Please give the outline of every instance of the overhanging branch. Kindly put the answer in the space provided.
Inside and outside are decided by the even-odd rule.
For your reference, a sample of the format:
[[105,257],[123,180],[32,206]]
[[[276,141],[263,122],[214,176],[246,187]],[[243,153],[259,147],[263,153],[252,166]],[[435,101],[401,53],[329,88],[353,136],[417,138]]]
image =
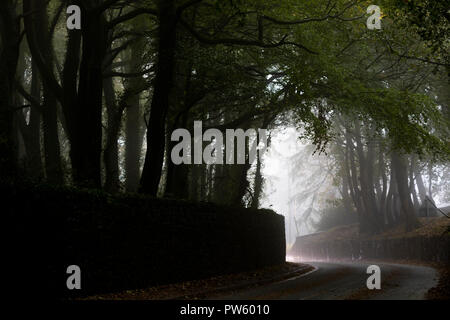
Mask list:
[[288,34],[284,35],[280,41],[273,43],[266,43],[260,39],[256,40],[243,39],[237,38],[210,38],[201,34],[197,31],[185,21],[180,17],[180,22],[196,39],[202,43],[210,45],[217,45],[221,44],[226,45],[251,46],[254,46],[264,48],[274,48],[279,47],[285,45],[294,45],[307,51],[315,54],[317,53],[313,51],[300,44],[292,42],[286,41]]

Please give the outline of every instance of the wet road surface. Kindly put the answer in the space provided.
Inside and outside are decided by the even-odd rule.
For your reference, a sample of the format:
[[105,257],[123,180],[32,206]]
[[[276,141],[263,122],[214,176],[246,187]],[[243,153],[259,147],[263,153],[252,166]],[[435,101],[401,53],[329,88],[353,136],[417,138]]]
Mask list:
[[[278,299],[287,300],[323,300],[364,299],[405,300],[416,300],[424,299],[426,292],[437,284],[438,278],[437,271],[433,268],[421,266],[385,263],[355,262],[348,263],[304,262],[315,267],[313,271],[304,275],[258,287],[235,292],[230,294],[211,297],[211,299],[250,300],[274,300]],[[381,289],[368,290],[366,284],[368,278],[367,267],[372,264],[377,264],[381,270]]]

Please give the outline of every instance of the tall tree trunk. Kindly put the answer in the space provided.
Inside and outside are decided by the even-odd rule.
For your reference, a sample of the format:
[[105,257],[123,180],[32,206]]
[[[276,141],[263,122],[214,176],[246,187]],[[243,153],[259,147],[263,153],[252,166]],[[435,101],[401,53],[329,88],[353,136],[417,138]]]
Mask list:
[[416,180],[419,193],[420,201],[421,201],[421,205],[424,205],[425,200],[426,202],[427,193],[425,185],[423,181],[422,175],[421,173],[418,165],[417,164],[414,168],[414,170],[415,180]]
[[[375,177],[375,156],[376,158],[375,149],[375,144],[373,141],[369,141],[368,146],[367,158],[365,159],[367,163],[367,171],[366,171],[368,190],[368,194],[371,208],[375,219],[378,226],[376,226],[382,230],[383,226],[382,220],[383,220],[378,206],[375,191],[378,187],[378,193],[381,197],[381,193],[379,185],[379,181],[378,177]],[[378,182],[374,182],[375,178]]]
[[407,163],[405,157],[394,152],[393,151],[392,158],[392,164],[395,169],[396,180],[402,209],[403,217],[406,226],[406,230],[408,231],[412,230],[418,226],[419,222],[414,212],[414,208],[409,190],[408,182]]
[[[41,107],[40,103],[41,87],[38,69],[34,63],[32,63],[32,74],[30,94],[32,98],[30,98],[31,107],[28,112],[29,116],[29,122],[26,121],[27,112],[20,111],[16,114],[20,131],[22,136],[26,151],[25,166],[25,175],[34,181],[40,181],[44,176],[41,151]],[[22,82],[23,82],[23,79],[17,79]]]
[[355,127],[356,150],[358,155],[360,170],[360,180],[361,192],[365,213],[369,221],[369,233],[378,233],[382,228],[379,217],[375,199],[373,177],[373,147],[370,143],[367,158],[364,152],[361,136],[360,124],[357,120]]
[[60,147],[58,131],[57,112],[57,101],[52,91],[48,87],[44,85],[44,102],[42,108],[42,110],[44,141],[45,168],[47,180],[51,183],[60,184],[63,182],[61,161],[60,152]]
[[126,139],[125,150],[125,166],[126,190],[129,192],[135,192],[138,190],[140,174],[141,154],[144,132],[143,117],[141,113],[139,102],[139,97],[135,95],[128,100],[127,104],[125,126],[125,135]]
[[262,167],[262,160],[259,152],[257,153],[256,164],[256,168],[254,182],[253,198],[251,204],[251,208],[257,209],[260,205],[260,201],[262,193],[263,183],[263,179],[261,167]]
[[195,105],[197,101],[192,83],[193,64],[191,60],[187,58],[187,61],[180,62],[176,67],[177,71],[175,76],[176,84],[173,96],[176,98],[172,109],[175,110],[176,115],[172,121],[168,124],[169,132],[167,132],[167,153],[168,157],[166,186],[165,193],[169,196],[180,198],[187,198],[187,190],[189,169],[186,164],[175,165],[170,159],[170,154],[172,149],[178,142],[170,140],[171,132],[179,128],[187,128],[190,119],[189,112]]
[[173,77],[175,62],[176,38],[176,19],[175,0],[158,0],[159,15],[158,58],[156,69],[156,76],[150,114],[149,124],[147,132],[147,149],[141,181],[141,185],[140,192],[147,193],[156,196],[161,176],[163,162],[164,158],[165,140],[165,129],[166,117],[169,107],[169,98],[173,85]]
[[104,93],[107,112],[108,123],[106,136],[107,135],[104,153],[103,155],[105,170],[105,180],[104,189],[111,193],[115,193],[119,191],[119,172],[118,149],[118,139],[120,127],[123,111],[123,107],[118,105],[115,92],[113,80],[112,78],[106,78],[104,81]]
[[236,169],[235,194],[232,200],[232,204],[236,206],[245,206],[244,199],[244,197],[248,189],[249,185],[248,179],[247,179],[249,168],[250,170],[251,165],[247,163],[245,164],[239,165],[235,165]]
[[408,172],[409,176],[409,187],[411,195],[412,195],[414,208],[415,213],[417,216],[420,206],[416,190],[415,180],[414,177],[415,157],[413,154],[410,159],[410,164]]
[[[73,177],[76,184],[97,188],[101,188],[101,169],[102,131],[102,108],[103,86],[102,64],[105,57],[107,45],[107,34],[106,21],[103,15],[87,7],[83,2],[81,7],[82,15],[82,53],[77,101],[77,107],[74,113],[74,125],[72,126],[73,132],[71,144],[71,157],[73,172]],[[101,2],[95,0],[93,5],[97,5]]]
[[385,208],[386,219],[388,226],[393,226],[395,222],[394,219],[394,215],[393,211],[395,210],[394,205],[395,201],[394,200],[394,195],[396,192],[396,185],[395,172],[393,166],[391,165],[390,179],[389,186],[389,190],[387,194]]
[[[28,130],[30,137],[29,142],[29,146],[27,151],[30,163],[30,168],[32,171],[34,176],[38,178],[42,176],[43,168],[42,164],[41,147],[41,140],[40,136],[41,128],[41,117],[40,110],[36,106],[32,106],[30,111],[29,130]],[[32,67],[32,75],[31,92],[32,96],[37,98],[37,101],[40,101],[41,89],[41,84],[39,76],[39,72],[35,64],[33,62]]]
[[[380,174],[382,181],[382,192],[379,199],[379,205],[380,215],[387,218],[386,209],[387,187],[387,183],[386,168],[383,151],[380,146],[379,155],[379,168]],[[384,223],[389,223],[389,222],[388,218]]]
[[358,180],[357,175],[358,177],[357,167],[356,167],[354,151],[353,142],[351,135],[347,129],[346,136],[346,144],[348,149],[348,153],[349,163],[351,175],[351,184],[353,191],[352,193],[354,198],[353,198],[355,206],[357,210],[359,222],[359,232],[364,233],[368,232],[369,228],[369,219],[367,219],[367,214],[364,209],[362,201],[361,191],[359,187]]
[[352,185],[350,168],[349,167],[349,150],[348,152],[349,147],[346,141],[343,153],[343,157],[342,180],[342,184],[343,186],[342,191],[342,195],[345,209],[347,214],[352,214],[354,210],[353,209],[351,204],[352,200],[355,205],[356,200],[353,187]]
[[[80,61],[81,39],[81,30],[70,30],[68,33],[68,38],[63,71],[62,82],[63,98],[61,102],[67,129],[67,134],[70,142],[75,139],[78,123],[76,123],[78,86],[78,73]],[[76,5],[80,2],[74,1]]]
[[0,50],[0,142],[0,179],[3,181],[11,181],[16,178],[17,170],[17,158],[13,124],[15,103],[14,99],[15,91],[15,75],[19,57],[19,42],[20,34],[19,21],[16,15],[14,1],[10,0],[3,0],[0,12],[0,38],[2,47]]
[[430,161],[428,164],[428,180],[429,178],[428,185],[428,198],[434,203],[432,191],[432,184],[433,170],[433,165]]
[[192,201],[198,201],[199,197],[198,195],[199,187],[200,173],[199,166],[201,165],[192,165],[191,168],[190,172],[189,187],[189,199]]
[[[167,175],[166,188],[165,192],[167,196],[171,196],[179,199],[188,198],[188,192],[187,188],[189,183],[188,184],[189,170],[188,165],[184,164],[175,165],[170,158],[170,152],[177,142],[172,141],[168,141],[168,150]],[[176,121],[174,127],[171,129],[174,130],[178,128],[186,128],[187,124],[187,113],[184,113],[181,117],[179,121]],[[171,133],[169,131],[168,135],[169,137]]]
[[133,94],[127,101],[125,128],[126,143],[125,146],[125,166],[126,190],[129,192],[136,192],[138,189],[141,170],[140,171],[141,163],[141,153],[144,135],[145,125],[140,105],[140,98],[139,94]]
[[[260,152],[261,151],[257,151],[256,164],[254,183],[253,198],[251,203],[251,207],[256,209],[259,207],[262,194],[263,187],[264,181],[262,174],[262,160]],[[268,125],[276,118],[273,116],[265,116],[262,124],[262,128],[267,130]],[[261,141],[260,140],[259,131],[256,138],[256,146],[258,147]],[[267,145],[265,146],[266,150],[270,144],[270,137],[266,140]]]
[[[45,167],[46,177],[49,182],[59,184],[63,182],[59,137],[58,133],[57,110],[57,99],[53,89],[48,81],[43,81],[43,91],[44,101],[41,109],[43,122]],[[54,66],[52,35],[49,31],[49,26],[46,0],[37,0],[32,2],[24,1],[24,11],[32,13],[25,16],[24,20],[24,24],[30,49],[35,58],[36,53],[32,48],[36,47],[40,48],[40,55],[49,70],[53,70]]]
[[[32,105],[29,112],[29,123],[27,124],[25,117],[27,116],[21,112],[18,113],[18,122],[22,137],[25,144],[26,152],[26,159],[25,163],[26,175],[32,180],[41,180],[44,176],[41,151],[41,119],[40,108],[38,106]],[[33,76],[31,93],[35,96],[40,96],[40,88],[38,88],[36,92],[35,84],[38,77],[37,72]]]
[[[145,123],[141,105],[141,94],[144,85],[143,78],[140,76],[127,79],[124,83],[125,90],[127,94],[124,98],[124,102],[126,105],[125,132],[125,189],[129,192],[135,192],[138,190],[141,171],[141,155],[144,135],[145,133]],[[127,73],[138,73],[142,69],[141,60],[142,48],[143,44],[142,41],[137,41],[130,45],[130,49],[127,57],[130,61],[124,66]]]

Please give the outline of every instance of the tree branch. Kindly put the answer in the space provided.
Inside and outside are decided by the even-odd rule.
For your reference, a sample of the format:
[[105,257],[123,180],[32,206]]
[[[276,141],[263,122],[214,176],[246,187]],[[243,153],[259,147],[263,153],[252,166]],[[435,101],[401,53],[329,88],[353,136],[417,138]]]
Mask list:
[[139,72],[129,73],[119,72],[113,71],[106,73],[102,76],[105,78],[112,77],[121,77],[126,78],[139,77],[149,73],[155,70],[155,67],[152,67]]
[[[24,18],[24,26],[26,33],[28,41],[29,48],[35,62],[38,67],[43,79],[52,90],[59,101],[62,102],[64,97],[63,96],[63,90],[56,78],[52,70],[48,67],[46,62],[42,54],[41,49],[37,41],[36,36],[35,20],[33,15],[26,15]],[[23,0],[23,12],[32,12],[33,8],[30,0]]]
[[40,112],[42,111],[41,108],[40,101],[35,97],[26,91],[22,85],[19,81],[16,81],[16,86],[17,90],[19,93],[21,95],[27,100],[29,101],[31,105],[21,106],[17,109],[22,109],[26,107],[30,107],[32,106],[38,108]]
[[284,20],[280,20],[269,16],[263,16],[261,17],[275,24],[282,25],[296,25],[308,23],[313,22],[318,22],[323,21],[329,19],[338,19],[344,21],[351,21],[361,19],[364,15],[356,17],[350,18],[343,18],[341,17],[347,10],[359,2],[357,1],[353,1],[346,5],[341,11],[334,15],[331,15],[331,13],[336,6],[336,2],[331,8],[328,4],[327,8],[330,7],[327,12],[323,17],[315,18],[309,18],[297,20],[288,21]]
[[134,18],[140,15],[145,14],[157,15],[158,11],[154,9],[148,8],[140,8],[129,12],[114,19],[113,19],[107,23],[107,28],[111,29],[112,28],[121,23],[125,22]]
[[204,0],[188,0],[190,1],[186,1],[183,5],[181,5],[177,8],[176,13],[177,18],[180,18],[183,12],[190,7],[197,4],[202,2]]
[[122,0],[105,0],[103,3],[94,9],[95,13],[98,15],[102,14],[103,12],[120,1]]

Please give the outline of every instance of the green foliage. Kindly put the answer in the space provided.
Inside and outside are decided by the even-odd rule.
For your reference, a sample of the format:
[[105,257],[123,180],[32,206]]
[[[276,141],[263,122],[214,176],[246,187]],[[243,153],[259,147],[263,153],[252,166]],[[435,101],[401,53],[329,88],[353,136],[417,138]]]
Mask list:
[[[449,3],[445,0],[390,0],[385,1],[392,14],[398,19],[402,19],[420,35],[422,39],[426,40],[428,45],[432,48],[433,52],[440,52],[445,53],[449,45],[450,21]],[[448,64],[450,61],[446,60]],[[446,54],[448,55],[448,50]]]

